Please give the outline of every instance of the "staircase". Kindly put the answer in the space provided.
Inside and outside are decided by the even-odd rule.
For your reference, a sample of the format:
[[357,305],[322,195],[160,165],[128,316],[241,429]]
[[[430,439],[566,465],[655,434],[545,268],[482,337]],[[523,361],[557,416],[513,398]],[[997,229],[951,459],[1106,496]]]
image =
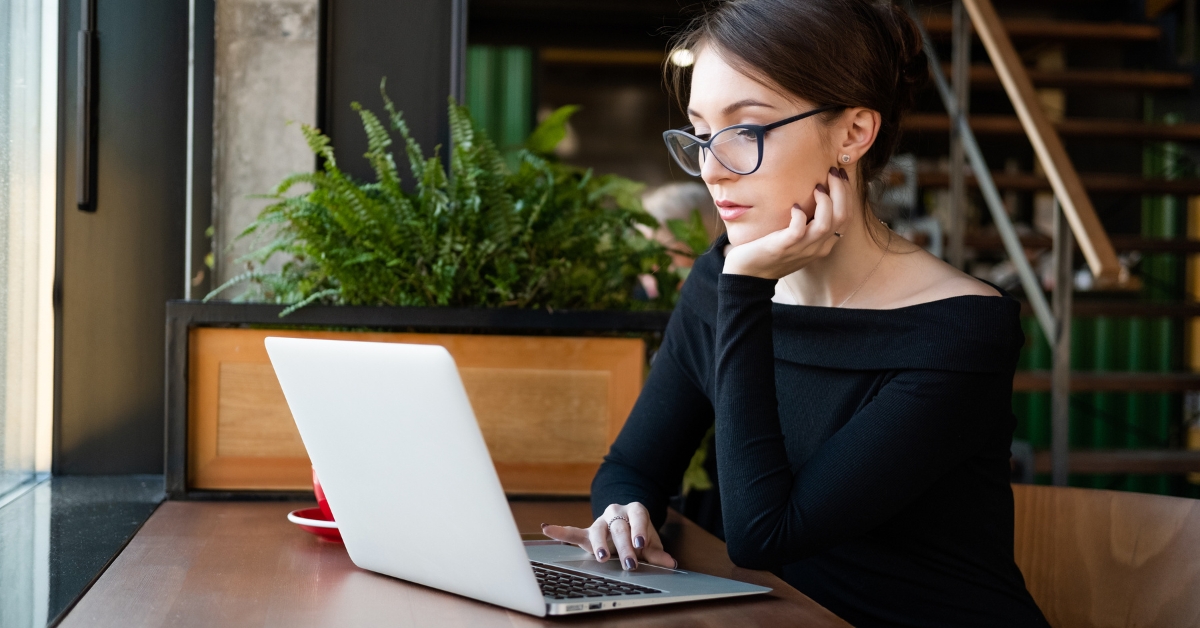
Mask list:
[[[1074,257],[1070,362],[1070,483],[1078,485],[1200,497],[1200,424],[1185,421],[1185,404],[1200,395],[1200,212],[1200,95],[1196,83],[1195,49],[1184,44],[1195,35],[1195,0],[1165,1],[1050,0],[1031,2],[995,0],[996,9],[1051,125],[1057,132],[1110,243],[1134,280],[1097,290],[1078,251]],[[967,73],[969,122],[1031,263],[1051,270],[1040,273],[1044,284],[1053,284],[1051,185],[985,47],[974,38]],[[963,220],[964,270],[992,280],[1002,279],[1006,256],[971,175],[965,178],[967,204],[953,203],[948,193],[954,181],[948,163],[952,121],[932,87],[906,121],[902,151],[916,155],[916,184],[925,209],[952,226]],[[1051,466],[1051,347],[1036,321],[1025,319],[1028,340],[1014,385],[1019,437],[1034,445],[1036,472],[1049,473]],[[951,60],[955,30],[949,2],[917,3],[940,59]],[[1021,295],[1015,279],[1007,287]],[[955,76],[947,62],[945,76]]]

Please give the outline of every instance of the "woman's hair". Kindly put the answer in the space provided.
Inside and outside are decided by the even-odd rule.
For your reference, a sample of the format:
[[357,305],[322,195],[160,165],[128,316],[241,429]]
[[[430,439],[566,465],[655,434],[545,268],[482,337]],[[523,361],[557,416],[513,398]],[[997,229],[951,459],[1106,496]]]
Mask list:
[[[860,161],[860,172],[864,185],[879,176],[899,142],[901,116],[912,104],[915,92],[930,78],[919,30],[902,9],[889,0],[728,0],[698,17],[672,41],[672,53],[665,65],[668,85],[681,105],[685,105],[687,70],[670,62],[676,51],[710,49],[740,72],[773,88],[780,88],[817,106],[865,107],[881,113],[881,124],[875,142]],[[828,123],[842,111],[835,109],[821,117]]]

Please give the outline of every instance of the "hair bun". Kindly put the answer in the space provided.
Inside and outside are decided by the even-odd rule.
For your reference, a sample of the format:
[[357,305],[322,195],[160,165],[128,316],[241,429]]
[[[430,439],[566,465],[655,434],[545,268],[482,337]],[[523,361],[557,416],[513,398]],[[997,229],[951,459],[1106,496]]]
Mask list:
[[896,97],[899,111],[908,109],[913,103],[916,93],[930,81],[929,59],[925,53],[923,40],[918,26],[901,6],[891,0],[885,0],[876,6],[882,13],[895,45],[895,56],[897,72]]

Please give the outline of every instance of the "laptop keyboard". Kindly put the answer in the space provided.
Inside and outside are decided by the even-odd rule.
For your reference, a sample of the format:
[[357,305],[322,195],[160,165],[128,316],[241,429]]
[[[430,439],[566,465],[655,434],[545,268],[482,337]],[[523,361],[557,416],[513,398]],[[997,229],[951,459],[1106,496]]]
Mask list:
[[569,570],[541,563],[532,563],[533,570],[544,595],[549,598],[562,599],[589,598],[607,596],[636,595],[662,593],[660,590]]

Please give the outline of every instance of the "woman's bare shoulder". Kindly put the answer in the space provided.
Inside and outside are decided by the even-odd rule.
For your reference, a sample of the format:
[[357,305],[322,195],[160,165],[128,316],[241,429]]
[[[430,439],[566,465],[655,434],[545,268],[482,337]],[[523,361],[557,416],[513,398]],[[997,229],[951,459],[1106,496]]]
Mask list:
[[961,296],[976,296],[997,297],[1002,296],[995,288],[937,258],[921,249],[904,255],[903,273],[908,279],[903,283],[911,287],[904,295],[900,295],[896,307],[912,305]]
[[954,269],[958,276],[948,277],[933,288],[939,296],[937,298],[947,298],[959,296],[968,296],[972,295],[994,297],[1001,296],[999,292],[991,286],[970,275]]

